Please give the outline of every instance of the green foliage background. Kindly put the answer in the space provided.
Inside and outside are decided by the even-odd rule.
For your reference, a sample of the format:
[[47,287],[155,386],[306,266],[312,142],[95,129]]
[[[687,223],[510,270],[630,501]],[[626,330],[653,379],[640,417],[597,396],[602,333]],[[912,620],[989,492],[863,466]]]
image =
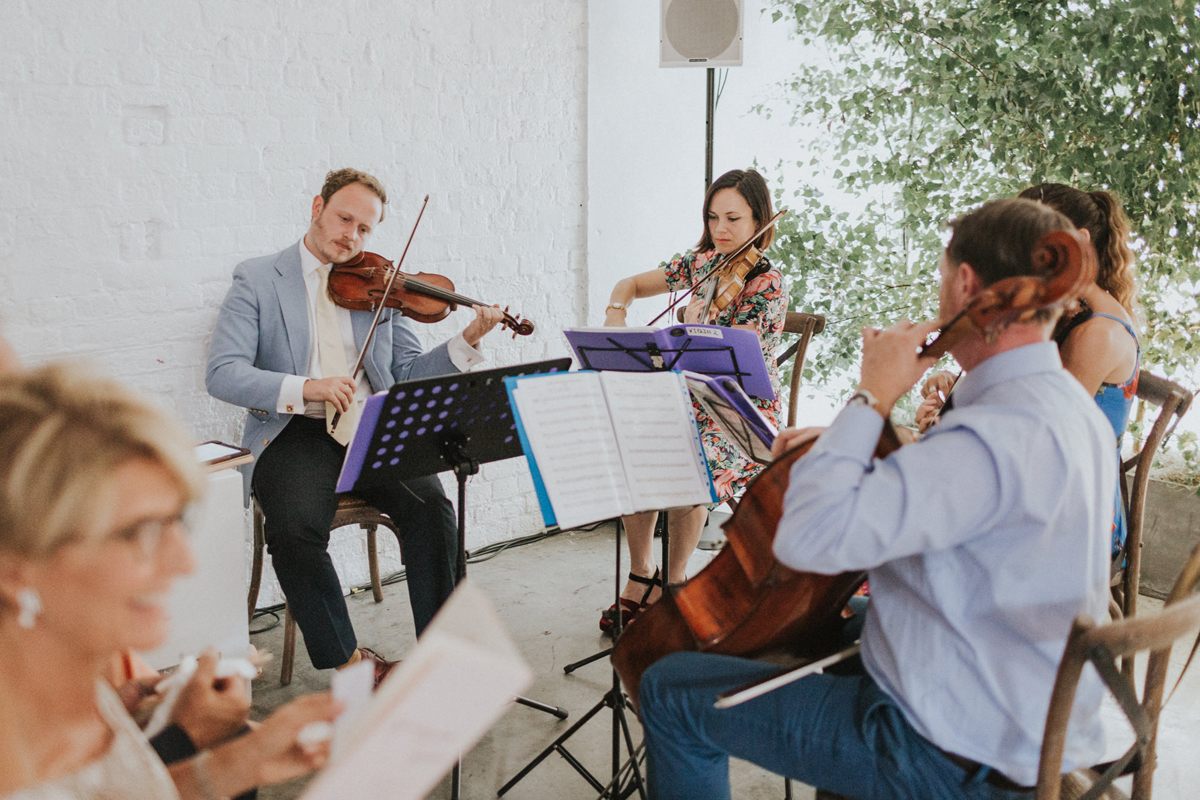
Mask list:
[[861,326],[887,324],[901,317],[931,318],[936,304],[936,265],[945,237],[945,222],[991,198],[1013,195],[1031,184],[1054,180],[1086,189],[1108,188],[1121,199],[1134,229],[1143,319],[1143,364],[1187,384],[1200,358],[1200,230],[1196,229],[1200,199],[1200,59],[1195,38],[1200,25],[1196,3],[1167,0],[1078,0],[1073,2],[833,0],[807,4],[776,1],[771,8],[775,23],[791,26],[802,41],[828,53],[828,62],[800,67],[783,87],[783,101],[760,105],[758,111],[822,124],[823,137],[799,144],[806,154],[801,173],[827,175],[856,200],[859,213],[838,212],[809,181],[778,191],[778,201],[795,212],[785,219],[770,255],[790,277],[794,308],[827,315],[829,326],[814,342],[805,370],[805,381],[843,391],[853,385]]

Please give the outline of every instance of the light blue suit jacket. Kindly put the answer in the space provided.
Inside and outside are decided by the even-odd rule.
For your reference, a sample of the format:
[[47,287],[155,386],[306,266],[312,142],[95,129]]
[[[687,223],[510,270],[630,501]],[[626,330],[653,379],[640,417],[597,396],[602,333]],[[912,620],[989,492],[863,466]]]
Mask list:
[[[216,398],[248,409],[242,444],[252,452],[256,461],[241,468],[244,480],[244,501],[248,503],[254,464],[267,446],[294,416],[275,412],[284,377],[308,373],[310,335],[306,291],[298,243],[278,253],[244,261],[235,268],[232,284],[221,306],[208,355],[205,388]],[[413,322],[386,308],[363,366],[373,392],[385,390],[397,382],[458,372],[444,343],[427,352],[422,351]],[[356,346],[361,349],[373,319],[373,312],[351,311]]]

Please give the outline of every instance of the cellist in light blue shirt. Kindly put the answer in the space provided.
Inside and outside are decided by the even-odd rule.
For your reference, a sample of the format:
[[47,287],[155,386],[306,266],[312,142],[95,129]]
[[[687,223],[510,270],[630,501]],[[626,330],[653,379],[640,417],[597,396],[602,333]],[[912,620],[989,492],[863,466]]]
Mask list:
[[[955,405],[928,436],[878,461],[871,456],[889,411],[932,364],[915,352],[937,323],[900,323],[884,330],[865,329],[860,391],[792,470],[774,550],[781,563],[818,574],[868,569],[872,598],[862,633],[863,674],[813,675],[732,709],[713,709],[715,695],[771,673],[772,667],[744,659],[691,653],[665,657],[646,672],[641,684],[641,710],[646,732],[651,793],[655,798],[729,798],[728,755],[735,755],[820,788],[853,798],[1031,798],[1052,684],[1073,618],[1078,615],[1106,616],[1112,484],[1111,429],[1090,396],[1063,367],[1048,335],[1059,312],[1046,310],[1028,322],[1008,326],[992,340],[972,333],[950,350],[967,373],[954,393]],[[1047,207],[1016,199],[991,202],[960,219],[941,262],[940,319],[948,320],[984,287],[1011,275],[1032,274],[1032,245],[1049,230],[1072,230],[1068,220]],[[1103,755],[1103,734],[1097,714],[1103,690],[1098,676],[1089,669],[1079,682],[1063,770],[1095,764]],[[789,431],[776,442],[777,454],[812,436],[811,431]]]

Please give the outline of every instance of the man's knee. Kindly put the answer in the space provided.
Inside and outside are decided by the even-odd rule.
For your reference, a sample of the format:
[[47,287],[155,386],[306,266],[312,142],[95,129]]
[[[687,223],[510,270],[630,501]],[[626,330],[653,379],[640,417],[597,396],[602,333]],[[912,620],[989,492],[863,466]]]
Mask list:
[[639,703],[643,718],[662,714],[673,701],[677,701],[684,690],[684,680],[690,675],[695,675],[694,670],[689,665],[696,654],[683,652],[670,654],[658,660],[644,672],[639,684]]

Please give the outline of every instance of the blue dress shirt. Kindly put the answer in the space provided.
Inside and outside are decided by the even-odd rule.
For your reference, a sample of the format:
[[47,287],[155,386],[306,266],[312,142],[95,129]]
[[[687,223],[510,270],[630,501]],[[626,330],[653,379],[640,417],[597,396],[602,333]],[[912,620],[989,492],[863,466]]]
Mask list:
[[[1111,456],[1112,428],[1082,386],[1063,368],[1053,342],[1024,346],[992,357],[961,378],[953,407],[925,437],[878,462],[871,457],[882,427],[882,418],[867,406],[848,406],[793,469],[774,549],[779,560],[792,568],[827,574],[868,568],[872,599],[862,638],[862,659],[871,677],[897,702],[914,728],[935,745],[997,769],[1019,784],[1034,785],[1051,689],[1073,619],[1082,613],[1104,620],[1108,605],[1109,545],[1115,465]],[[1083,674],[1076,697],[1063,766],[1064,771],[1098,762],[1104,751],[1103,731],[1097,714],[1104,687],[1090,666]]]

